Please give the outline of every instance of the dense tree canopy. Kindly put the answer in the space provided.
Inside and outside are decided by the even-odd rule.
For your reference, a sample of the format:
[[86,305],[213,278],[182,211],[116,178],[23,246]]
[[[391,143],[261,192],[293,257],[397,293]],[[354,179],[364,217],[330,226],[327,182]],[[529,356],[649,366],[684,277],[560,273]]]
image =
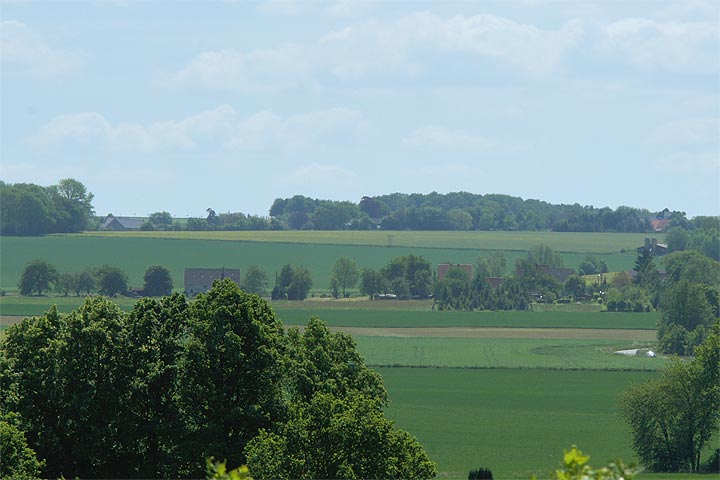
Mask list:
[[126,292],[128,289],[128,279],[126,274],[117,266],[106,264],[96,269],[95,273],[95,277],[97,281],[98,292],[111,297]]
[[[437,472],[417,440],[393,427],[382,412],[388,401],[380,376],[365,365],[350,335],[330,332],[319,319],[312,319],[302,335],[296,328],[285,334],[271,307],[260,297],[243,292],[229,279],[216,282],[207,294],[200,294],[191,304],[180,294],[159,298],[142,298],[128,315],[104,296],[88,298],[78,310],[62,315],[54,307],[42,316],[29,318],[9,328],[0,341],[0,412],[14,412],[15,422],[9,426],[0,418],[3,460],[14,458],[32,474],[45,477],[118,478],[200,478],[207,457],[224,458],[234,467],[248,460],[258,478],[306,478],[313,474],[328,478],[430,478]],[[37,463],[30,449],[47,463]]]
[[0,203],[3,207],[3,214],[0,219],[0,234],[7,235],[36,235],[61,232],[78,232],[88,229],[92,221],[94,213],[92,204],[93,196],[82,183],[74,179],[69,178],[60,180],[59,184],[46,187],[33,184],[8,184],[0,181]]
[[173,284],[170,272],[166,267],[159,265],[154,265],[149,267],[148,267],[144,275],[144,281],[143,294],[147,296],[161,296],[170,295],[172,292]]
[[28,263],[24,268],[18,283],[18,287],[21,295],[30,295],[34,292],[41,296],[44,291],[49,290],[53,284],[58,280],[58,272],[54,266],[43,260],[39,259],[35,259]]
[[717,430],[720,419],[720,326],[716,325],[704,344],[696,349],[696,358],[690,362],[676,360],[662,373],[660,378],[632,387],[621,396],[620,407],[623,415],[631,427],[634,449],[644,466],[655,471],[698,471],[701,464],[701,453]]
[[356,287],[359,277],[359,268],[355,262],[347,258],[341,257],[336,262],[332,269],[331,282],[331,287],[336,297],[341,293],[343,298],[346,296],[346,289]]

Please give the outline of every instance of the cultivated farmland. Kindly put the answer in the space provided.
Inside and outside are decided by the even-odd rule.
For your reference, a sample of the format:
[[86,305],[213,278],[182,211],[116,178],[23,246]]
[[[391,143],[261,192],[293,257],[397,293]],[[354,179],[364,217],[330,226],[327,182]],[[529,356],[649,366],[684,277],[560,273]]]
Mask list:
[[510,272],[515,259],[525,255],[527,250],[543,242],[562,254],[566,265],[574,268],[591,252],[606,261],[611,271],[631,269],[635,258],[634,248],[643,242],[643,234],[605,234],[530,232],[275,232],[95,232],[78,235],[52,235],[41,237],[5,237],[1,238],[3,254],[0,260],[0,289],[14,291],[24,264],[35,258],[41,258],[56,266],[60,272],[71,272],[108,263],[121,266],[128,275],[132,286],[142,286],[142,276],[148,265],[159,264],[169,268],[177,289],[181,290],[184,269],[190,267],[222,267],[246,269],[249,265],[260,265],[271,277],[285,264],[305,265],[310,271],[314,282],[313,293],[329,291],[331,267],[339,257],[348,257],[363,267],[379,269],[392,258],[411,253],[424,256],[434,265],[444,262],[473,263],[480,257],[494,250],[505,250]]
[[[607,313],[592,305],[544,307],[542,311],[506,312],[443,312],[431,310],[432,301],[368,301],[364,299],[310,300],[303,302],[273,302],[273,307],[284,324],[302,326],[315,314],[333,328],[352,333],[366,362],[382,374],[390,396],[389,416],[421,440],[439,466],[439,478],[466,478],[470,468],[490,467],[498,478],[527,478],[532,471],[544,476],[556,465],[563,449],[574,443],[592,455],[594,465],[616,457],[634,460],[627,428],[616,412],[617,395],[631,384],[651,377],[668,361],[663,358],[629,357],[614,354],[615,349],[654,348],[658,313]],[[177,290],[181,290],[184,267],[233,267],[243,269],[255,263],[272,276],[285,263],[308,266],[313,276],[315,294],[327,292],[332,265],[341,256],[355,260],[361,267],[379,268],[395,257],[412,253],[426,257],[434,264],[442,262],[474,263],[477,258],[494,250],[504,250],[510,265],[536,244],[545,243],[563,254],[566,266],[575,267],[589,253],[607,261],[611,270],[630,270],[635,259],[634,248],[642,243],[644,235],[589,234],[533,232],[136,232],[128,233],[96,233],[25,238],[3,237],[0,282],[4,289],[13,291],[25,262],[40,257],[68,272],[107,263],[116,264],[128,273],[132,286],[141,286],[144,269],[153,263],[169,267]],[[9,315],[40,315],[54,302],[62,313],[77,308],[83,300],[75,297],[16,297],[0,297],[0,313],[5,324],[19,320]],[[117,299],[122,309],[130,310],[136,300]]]

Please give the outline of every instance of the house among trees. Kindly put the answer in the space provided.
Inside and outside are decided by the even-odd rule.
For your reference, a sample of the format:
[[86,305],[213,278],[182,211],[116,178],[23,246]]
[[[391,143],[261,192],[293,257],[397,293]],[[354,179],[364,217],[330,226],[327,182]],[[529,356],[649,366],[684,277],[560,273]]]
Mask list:
[[647,250],[652,256],[662,256],[668,253],[668,245],[658,243],[655,237],[652,238],[646,237],[645,242],[643,246],[637,248],[637,253],[640,254]]
[[204,293],[210,290],[214,281],[228,278],[238,285],[240,285],[241,277],[239,269],[228,269],[224,268],[186,268],[184,272],[184,291],[186,295],[191,297],[200,293]]
[[109,230],[118,231],[139,230],[143,223],[142,219],[131,217],[116,217],[111,214],[109,214],[106,218],[102,224],[102,228]]
[[[575,274],[575,270],[571,268],[561,268],[551,267],[550,265],[542,264],[536,264],[535,267],[537,271],[552,277],[561,283],[565,283],[570,276]],[[516,275],[521,276],[524,274],[524,270],[522,266],[518,266],[516,269]]]
[[470,264],[439,264],[437,272],[438,272],[438,280],[442,281],[448,271],[452,268],[458,268],[466,272],[468,279],[472,279],[473,266]]

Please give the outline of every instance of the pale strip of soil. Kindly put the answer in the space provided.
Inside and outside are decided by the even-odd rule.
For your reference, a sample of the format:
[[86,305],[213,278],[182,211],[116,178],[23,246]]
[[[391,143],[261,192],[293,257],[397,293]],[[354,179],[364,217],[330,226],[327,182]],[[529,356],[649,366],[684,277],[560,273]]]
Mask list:
[[28,316],[1,315],[0,316],[0,326],[7,326],[16,324],[21,322],[21,321]]
[[630,329],[626,330],[614,329],[544,328],[514,328],[492,327],[420,327],[416,328],[352,327],[329,327],[333,331],[339,331],[358,336],[420,337],[480,338],[512,338],[535,339],[602,339],[632,341],[653,341],[657,339],[655,331],[651,330]]

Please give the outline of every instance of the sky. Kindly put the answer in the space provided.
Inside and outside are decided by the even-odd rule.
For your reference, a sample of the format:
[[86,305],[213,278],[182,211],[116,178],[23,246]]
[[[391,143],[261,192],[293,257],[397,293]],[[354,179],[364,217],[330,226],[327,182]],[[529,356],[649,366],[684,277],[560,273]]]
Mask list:
[[299,194],[322,199],[359,201],[364,195],[466,191],[479,194],[498,193],[556,203],[685,211],[690,216],[720,214],[720,2],[714,0],[662,1],[555,1],[551,0],[447,1],[272,0],[250,1],[46,1],[0,0],[0,180],[51,185],[68,176],[80,180],[94,195],[96,214],[141,215],[167,210],[177,217],[206,216],[205,209],[266,215],[274,199]]

